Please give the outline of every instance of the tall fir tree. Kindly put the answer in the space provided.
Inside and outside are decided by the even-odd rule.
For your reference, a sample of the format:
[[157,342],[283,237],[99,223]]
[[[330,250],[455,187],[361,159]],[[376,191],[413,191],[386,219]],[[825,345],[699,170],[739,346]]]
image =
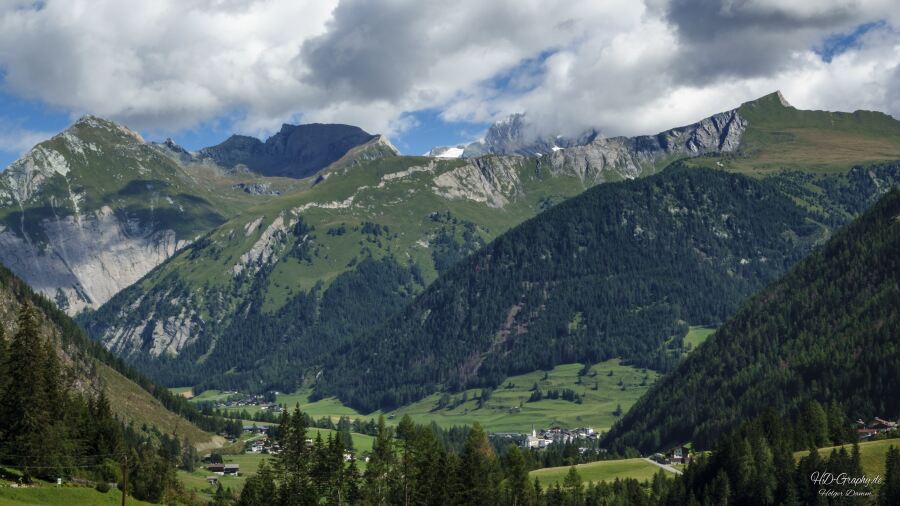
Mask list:
[[14,447],[21,456],[19,460],[23,468],[26,479],[30,479],[33,466],[39,465],[44,442],[49,413],[46,396],[46,388],[44,364],[44,349],[40,339],[36,312],[33,306],[26,302],[19,310],[17,330],[12,339],[7,357],[6,368],[8,375],[7,388],[3,393],[2,404],[2,424],[6,431],[5,443],[7,447]]
[[900,504],[900,450],[892,445],[886,454],[884,483],[882,485],[878,497],[878,502],[879,506],[891,506]]
[[373,445],[373,449],[364,475],[365,479],[365,499],[367,504],[374,505],[384,505],[389,503],[396,459],[393,448],[392,433],[386,426],[383,416],[379,416],[376,437]]
[[466,440],[458,471],[462,488],[459,492],[458,503],[475,506],[480,505],[493,505],[497,503],[497,492],[500,479],[499,465],[498,460],[483,429],[477,421],[470,430]]

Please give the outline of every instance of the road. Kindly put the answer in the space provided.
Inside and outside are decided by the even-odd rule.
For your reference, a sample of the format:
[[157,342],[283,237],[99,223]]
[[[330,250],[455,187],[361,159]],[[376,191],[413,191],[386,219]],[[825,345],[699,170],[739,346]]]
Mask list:
[[683,472],[669,465],[662,464],[653,460],[649,458],[643,458],[648,462],[657,466],[669,472],[673,473],[680,476]]

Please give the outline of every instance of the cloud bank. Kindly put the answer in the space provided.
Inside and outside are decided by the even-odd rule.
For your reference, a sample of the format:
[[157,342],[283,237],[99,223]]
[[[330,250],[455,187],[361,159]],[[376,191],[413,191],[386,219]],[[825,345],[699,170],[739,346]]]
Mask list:
[[900,14],[890,0],[829,0],[784,2],[773,0],[460,1],[452,3],[406,0],[297,1],[293,0],[156,0],[152,2],[109,0],[46,0],[39,3],[13,0],[0,6],[0,66],[4,91],[76,114],[90,113],[113,118],[140,129],[175,131],[228,117],[242,133],[272,132],[284,121],[321,121],[353,123],[373,132],[395,134],[415,126],[414,111],[438,110],[447,121],[485,122],[522,110],[545,133],[572,133],[591,126],[609,135],[648,133],[683,124],[778,89],[797,107],[839,110],[878,109],[900,117],[900,23]]

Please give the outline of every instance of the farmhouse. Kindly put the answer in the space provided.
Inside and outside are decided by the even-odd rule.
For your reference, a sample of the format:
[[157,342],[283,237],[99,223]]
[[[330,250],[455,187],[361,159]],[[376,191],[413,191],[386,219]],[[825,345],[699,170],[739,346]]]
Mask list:
[[240,476],[240,464],[224,464],[223,475],[227,475]]

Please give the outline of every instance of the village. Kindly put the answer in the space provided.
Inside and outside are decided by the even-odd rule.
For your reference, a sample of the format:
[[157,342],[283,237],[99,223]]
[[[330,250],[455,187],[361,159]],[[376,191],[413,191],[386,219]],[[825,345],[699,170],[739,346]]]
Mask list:
[[223,400],[215,401],[202,401],[198,404],[207,404],[213,408],[219,410],[224,410],[244,408],[255,408],[260,411],[269,412],[277,414],[283,411],[284,407],[278,403],[274,402],[279,392],[275,391],[264,394],[242,394],[236,391],[225,391],[221,394],[229,396]]

